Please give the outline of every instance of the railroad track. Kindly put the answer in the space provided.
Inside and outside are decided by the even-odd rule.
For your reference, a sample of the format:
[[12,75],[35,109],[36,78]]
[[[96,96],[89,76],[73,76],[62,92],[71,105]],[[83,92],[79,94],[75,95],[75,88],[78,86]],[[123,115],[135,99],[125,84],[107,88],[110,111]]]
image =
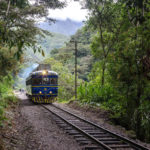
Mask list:
[[149,150],[149,149],[130,140],[117,134],[110,131],[102,127],[84,119],[68,111],[62,109],[54,105],[40,105],[49,112],[51,113],[57,124],[65,130],[68,134],[73,136],[76,140],[83,148],[85,150]]

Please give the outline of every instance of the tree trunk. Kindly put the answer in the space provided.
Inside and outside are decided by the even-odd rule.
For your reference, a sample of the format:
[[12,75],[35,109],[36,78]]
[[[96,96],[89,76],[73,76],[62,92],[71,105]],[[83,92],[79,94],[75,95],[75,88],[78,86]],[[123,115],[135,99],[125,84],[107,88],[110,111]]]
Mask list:
[[106,66],[105,65],[105,60],[103,65],[102,72],[102,80],[101,85],[104,86],[105,80],[105,70]]
[[103,36],[103,32],[101,24],[99,26],[100,33],[101,41],[103,52],[104,59],[104,63],[102,67],[102,81],[101,85],[104,86],[105,80],[105,71],[106,65],[105,67],[106,63],[105,60],[106,62],[106,53],[104,43]]
[[8,4],[6,14],[6,18],[9,12],[10,6],[10,0],[8,2]]

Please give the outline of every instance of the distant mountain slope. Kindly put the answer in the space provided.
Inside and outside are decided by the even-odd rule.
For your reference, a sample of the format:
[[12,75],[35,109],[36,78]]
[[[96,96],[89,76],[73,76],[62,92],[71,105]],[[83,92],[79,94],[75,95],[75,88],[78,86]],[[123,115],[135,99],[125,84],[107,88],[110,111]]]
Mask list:
[[[75,35],[72,36],[70,40],[74,39],[78,39],[79,42],[80,40],[80,44],[79,44],[77,49],[78,49],[77,55],[78,61],[78,65],[77,69],[78,73],[78,78],[80,78],[84,80],[88,80],[88,76],[91,70],[91,69],[93,62],[93,58],[91,52],[90,46],[92,39],[92,38],[95,33],[90,31],[85,31],[84,28],[82,28],[77,31]],[[65,46],[59,49],[55,49],[51,51],[51,57],[52,57],[56,60],[60,62],[69,69],[70,72],[74,73],[74,44],[71,44],[71,42],[68,42]]]
[[45,57],[41,56],[43,55],[37,51],[35,54],[34,51],[32,49],[28,49],[25,53],[25,60],[35,62],[33,63],[43,61],[45,58],[50,57],[50,53],[52,49],[59,48],[65,45],[65,42],[69,41],[70,37],[68,36],[63,35],[58,33],[52,33],[52,36],[48,36],[48,35],[43,38],[38,37],[38,42],[37,44],[41,46],[44,51],[45,55]]
[[78,22],[68,19],[67,20],[63,21],[65,20],[58,20],[54,23],[51,24],[51,25],[47,22],[42,22],[37,26],[43,29],[51,32],[60,33],[66,35],[71,35],[75,34],[77,30],[83,26],[83,23],[82,22]]
[[65,43],[66,42],[70,39],[70,37],[59,33],[52,33],[52,36],[47,36],[43,39],[41,41],[39,37],[38,44],[39,44],[44,48],[46,53],[50,54],[50,51],[55,48],[59,48],[63,46]]

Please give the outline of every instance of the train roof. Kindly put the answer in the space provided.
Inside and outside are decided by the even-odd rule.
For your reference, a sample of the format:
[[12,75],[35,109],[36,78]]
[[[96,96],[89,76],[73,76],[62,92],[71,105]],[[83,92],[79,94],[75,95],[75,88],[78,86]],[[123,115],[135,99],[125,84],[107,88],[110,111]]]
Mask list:
[[30,74],[31,75],[42,75],[43,71],[46,71],[46,75],[58,75],[56,72],[48,70],[41,70],[39,71],[35,71]]
[[41,70],[39,71],[35,71],[30,73],[28,77],[27,76],[26,81],[30,79],[31,77],[32,79],[32,75],[42,75],[43,71],[46,71],[47,72],[46,75],[51,75],[58,76],[58,73],[54,72],[55,71],[45,70]]

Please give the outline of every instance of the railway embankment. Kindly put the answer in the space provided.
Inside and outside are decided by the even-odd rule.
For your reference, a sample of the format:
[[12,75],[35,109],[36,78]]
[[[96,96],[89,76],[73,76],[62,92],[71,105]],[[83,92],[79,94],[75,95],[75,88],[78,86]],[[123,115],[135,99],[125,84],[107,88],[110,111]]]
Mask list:
[[[52,150],[81,150],[82,148],[75,140],[71,135],[66,134],[64,130],[58,126],[52,116],[43,108],[39,104],[34,104],[25,96],[25,92],[24,94],[19,92],[15,95],[20,99],[18,105],[9,109],[7,113],[9,117],[10,122],[6,124],[1,133],[1,137],[2,141],[0,150]],[[125,137],[134,139],[135,142],[148,147],[150,150],[150,145],[143,143],[138,140],[130,132],[132,131],[126,131],[123,127],[114,125],[110,122],[109,115],[108,111],[99,110],[99,109],[87,106],[82,106],[77,103],[73,102],[68,104],[54,103],[58,106],[73,113],[82,117],[99,125],[120,135]]]
[[2,150],[71,150],[78,150],[82,149],[80,147],[73,138],[65,134],[63,130],[59,128],[56,124],[46,112],[38,105],[32,103],[25,95],[25,93],[21,93],[19,92],[15,95],[20,99],[19,102],[18,107],[8,110],[10,111],[8,112],[12,114],[11,121],[11,125],[6,125],[3,129],[2,135],[1,136],[3,145]]
[[145,143],[141,141],[136,138],[136,133],[135,135],[134,131],[125,129],[125,128],[119,125],[114,124],[110,118],[110,114],[109,112],[105,110],[101,110],[101,109],[97,107],[93,107],[89,105],[81,105],[80,103],[73,101],[69,102],[71,103],[65,104],[55,103],[55,104],[63,109],[67,110],[88,120],[94,123],[119,135],[127,138],[132,140],[136,143],[144,146],[149,148],[150,150],[150,143]]

